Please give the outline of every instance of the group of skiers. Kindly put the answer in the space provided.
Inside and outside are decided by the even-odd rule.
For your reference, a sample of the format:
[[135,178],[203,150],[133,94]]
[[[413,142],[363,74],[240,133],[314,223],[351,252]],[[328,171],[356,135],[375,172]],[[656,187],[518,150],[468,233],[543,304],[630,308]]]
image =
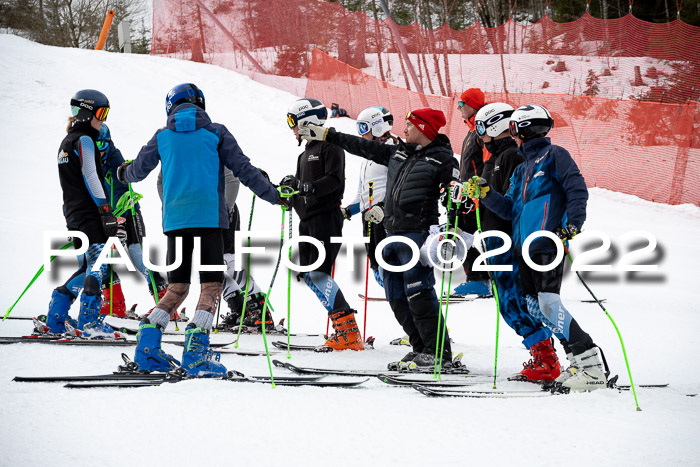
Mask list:
[[[299,143],[306,142],[295,172],[273,185],[264,171],[253,166],[225,126],[211,121],[205,110],[204,94],[195,84],[185,83],[171,88],[166,97],[167,126],[157,131],[133,161],[124,162],[104,124],[110,105],[105,95],[95,90],[78,91],[71,101],[72,115],[58,158],[67,227],[87,234],[90,244],[75,275],[53,292],[46,323],[49,333],[74,329],[85,337],[114,334],[102,320],[101,287],[112,304],[124,302],[117,282],[106,266],[95,270],[94,264],[108,238],[125,229],[129,254],[152,288],[156,305],[140,324],[135,360],[142,370],[165,371],[181,365],[192,376],[225,376],[226,370],[209,348],[209,335],[222,293],[231,310],[225,321],[232,325],[241,323],[242,301],[252,302],[251,325],[261,325],[264,295],[252,280],[247,301],[244,274],[232,271],[233,234],[241,223],[235,201],[240,182],[265,201],[294,210],[299,217],[299,234],[314,237],[324,245],[326,258],[316,269],[299,275],[324,305],[334,329],[323,346],[336,350],[363,350],[365,346],[352,309],[333,277],[332,268],[341,245],[330,240],[342,235],[343,221],[361,213],[371,267],[399,324],[408,336],[412,351],[389,368],[452,366],[450,341],[435,288],[435,276],[431,264],[422,260],[401,273],[382,268],[375,259],[377,243],[388,237],[397,237],[379,253],[385,265],[400,266],[410,262],[414,248],[424,248],[432,232],[441,234],[439,204],[449,207],[447,229],[475,233],[480,219],[481,230],[500,230],[512,237],[514,249],[491,259],[493,264],[513,266],[513,271],[473,274],[471,248],[464,263],[467,281],[458,292],[486,295],[496,290],[503,319],[521,336],[532,357],[518,377],[530,381],[555,381],[572,390],[590,390],[605,387],[607,381],[602,352],[571,316],[559,298],[564,262],[547,272],[536,271],[522,259],[522,243],[532,231],[549,230],[566,242],[579,232],[585,220],[588,193],[583,177],[568,152],[545,137],[555,123],[546,109],[534,104],[516,109],[504,103],[487,104],[480,89],[469,89],[460,96],[459,109],[469,129],[459,162],[454,156],[449,139],[438,131],[447,124],[442,111],[428,108],[412,110],[406,117],[405,141],[390,134],[395,118],[385,107],[369,107],[358,115],[356,137],[325,126],[328,114],[323,102],[310,98],[299,99],[288,109],[287,122]],[[119,197],[133,194],[130,185],[143,179],[160,164],[159,190],[163,205],[163,229],[168,241],[167,263],[175,261],[176,241],[182,241],[182,264],[168,274],[168,282],[142,266],[138,240],[144,235],[143,220],[136,204],[128,214],[113,215]],[[200,271],[201,290],[195,313],[187,326],[182,363],[161,350],[162,332],[188,295],[195,238],[201,242],[202,265],[223,265],[226,253],[229,272]],[[345,187],[345,151],[364,158],[356,198],[344,207],[341,203]],[[551,239],[539,238],[530,245],[530,256],[539,266],[553,263],[557,247]],[[299,243],[300,266],[316,264],[319,252],[314,245]],[[551,338],[554,333],[567,353],[570,367],[562,372]],[[81,290],[79,322],[71,322],[67,311]],[[492,250],[502,245],[502,239],[490,237],[482,248]]]

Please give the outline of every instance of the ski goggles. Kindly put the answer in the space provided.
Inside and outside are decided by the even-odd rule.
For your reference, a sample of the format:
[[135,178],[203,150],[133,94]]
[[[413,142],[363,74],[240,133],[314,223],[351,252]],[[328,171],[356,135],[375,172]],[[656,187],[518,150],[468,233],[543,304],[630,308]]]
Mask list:
[[110,108],[108,107],[101,107],[96,109],[94,114],[96,118],[100,121],[105,121],[107,118]]
[[458,106],[460,109],[466,105],[466,103],[462,101],[458,101]]
[[512,120],[509,123],[509,130],[511,137],[516,138],[518,138],[518,124],[516,121]]
[[364,135],[368,133],[371,129],[368,123],[366,122],[359,122],[359,120],[356,124],[359,135]]
[[287,115],[287,122],[289,127],[293,129],[297,126],[298,122],[297,116],[295,114],[289,113]]
[[478,136],[482,136],[487,133],[486,132],[486,127],[484,121],[479,120],[475,122],[475,129]]

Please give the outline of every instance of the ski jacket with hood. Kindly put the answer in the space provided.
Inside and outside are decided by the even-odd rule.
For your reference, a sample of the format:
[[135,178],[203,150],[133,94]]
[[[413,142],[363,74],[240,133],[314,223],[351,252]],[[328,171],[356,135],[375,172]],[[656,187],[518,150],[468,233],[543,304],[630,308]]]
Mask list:
[[[510,180],[510,187],[504,197],[492,189],[482,201],[489,209],[504,219],[512,219],[514,248],[517,254],[521,254],[522,244],[531,233],[542,230],[553,231],[568,224],[573,224],[580,229],[585,221],[588,193],[585,181],[579,169],[567,150],[559,146],[552,145],[550,138],[543,137],[524,142],[518,152],[525,160],[515,171]],[[529,251],[530,255],[537,253],[550,253],[556,251],[556,247],[550,238],[540,237],[530,245]]]
[[212,123],[206,112],[193,104],[180,104],[168,117],[166,127],[158,130],[147,144],[143,146],[134,162],[126,168],[124,178],[131,183],[142,180],[161,162],[163,178],[163,226],[164,232],[188,228],[228,228],[228,213],[224,195],[225,185],[224,166],[230,168],[235,176],[258,196],[271,203],[275,203],[278,198],[277,190],[250,161],[240,148],[236,140],[224,125]]

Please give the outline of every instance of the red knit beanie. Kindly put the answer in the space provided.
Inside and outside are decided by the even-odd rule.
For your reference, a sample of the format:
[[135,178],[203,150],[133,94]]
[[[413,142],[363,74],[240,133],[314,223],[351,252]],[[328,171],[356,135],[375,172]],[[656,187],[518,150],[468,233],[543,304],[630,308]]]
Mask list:
[[437,135],[440,128],[446,125],[446,119],[442,111],[429,108],[424,108],[415,110],[409,113],[407,119],[414,125],[427,137],[432,141]]
[[461,94],[460,99],[464,103],[472,108],[477,111],[484,107],[485,103],[485,98],[484,94],[480,89],[476,88],[469,88]]

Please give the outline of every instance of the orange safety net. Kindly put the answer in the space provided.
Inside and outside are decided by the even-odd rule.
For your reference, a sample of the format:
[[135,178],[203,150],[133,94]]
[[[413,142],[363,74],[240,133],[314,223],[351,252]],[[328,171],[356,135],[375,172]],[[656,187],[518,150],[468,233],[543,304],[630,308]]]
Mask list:
[[[431,31],[415,23],[400,27],[384,17],[371,0],[365,3],[364,10],[353,14],[339,3],[322,0],[154,0],[152,53],[215,64],[241,72],[258,81],[299,96],[317,97],[327,104],[335,101],[353,117],[370,104],[387,107],[398,117],[415,108],[429,106],[443,110],[448,120],[447,132],[457,153],[467,130],[456,109],[456,98],[465,88],[478,87],[486,92],[487,102],[506,101],[515,107],[529,102],[544,105],[555,115],[555,129],[550,133],[555,143],[566,147],[579,163],[590,186],[599,186],[663,203],[700,203],[700,175],[698,103],[700,93],[700,29],[677,20],[663,24],[646,23],[630,15],[614,20],[599,20],[587,14],[572,23],[553,23],[547,16],[533,25],[520,25],[511,20],[493,29],[477,24],[459,32],[444,25]],[[401,135],[405,123],[396,117],[395,133]]]
[[[507,102],[515,108],[528,104],[539,104],[547,108],[554,118],[555,126],[549,135],[554,143],[568,149],[580,168],[589,187],[599,187],[634,195],[647,200],[671,204],[693,203],[700,206],[700,135],[694,128],[700,127],[700,102],[689,102],[685,104],[665,104],[572,95],[486,92],[486,102]],[[350,114],[356,115],[363,109],[372,105],[384,105],[395,115],[393,133],[403,135],[405,121],[402,117],[410,110],[427,106],[444,111],[448,124],[440,131],[449,137],[455,152],[459,153],[468,130],[457,108],[458,96],[448,97],[423,95],[390,85],[316,50],[309,75],[307,93],[325,102],[342,102]]]

